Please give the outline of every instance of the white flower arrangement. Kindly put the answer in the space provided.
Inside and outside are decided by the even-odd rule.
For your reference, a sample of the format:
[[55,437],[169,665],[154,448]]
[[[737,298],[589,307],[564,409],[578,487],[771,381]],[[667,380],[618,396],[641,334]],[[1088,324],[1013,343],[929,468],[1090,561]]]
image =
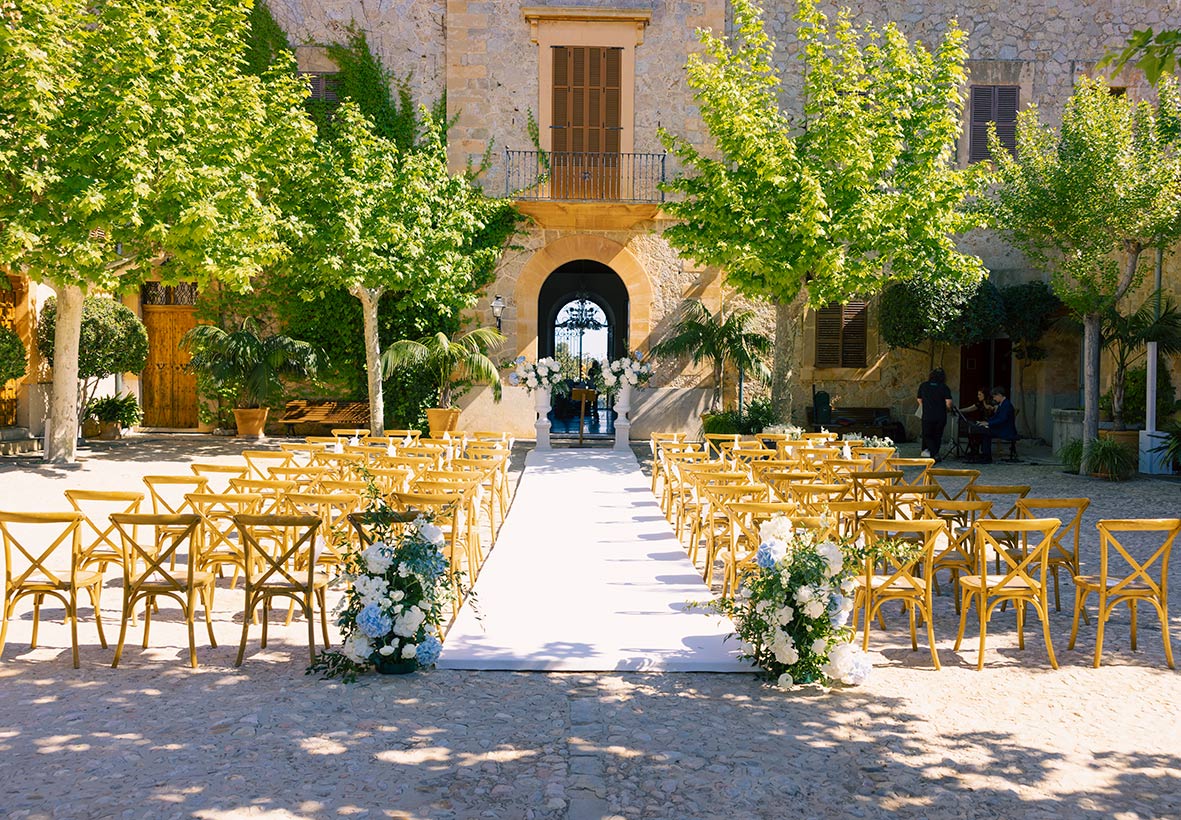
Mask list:
[[760,525],[760,546],[755,557],[755,566],[743,576],[735,598],[719,598],[710,606],[733,619],[737,634],[747,648],[743,656],[753,661],[784,689],[800,683],[835,682],[853,686],[866,680],[872,667],[867,655],[851,643],[852,631],[848,624],[853,607],[854,578],[860,558],[853,546],[832,541],[817,542],[810,534],[797,535],[788,517],[778,515]]
[[548,357],[541,358],[533,363],[528,362],[524,356],[519,356],[514,363],[514,370],[509,376],[509,384],[523,386],[531,392],[538,389],[551,390],[562,384],[566,377],[562,374],[561,365],[556,359]]
[[308,671],[322,672],[325,677],[342,677],[346,682],[354,680],[360,672],[390,664],[404,664],[414,668],[433,665],[443,647],[438,635],[457,591],[458,581],[442,551],[444,536],[443,531],[421,515],[396,536],[394,528],[406,520],[378,498],[366,511],[367,523],[376,541],[364,548],[353,546],[346,551],[340,579],[349,585],[336,613],[342,637],[342,647],[321,653]]
[[602,392],[613,392],[621,385],[626,383],[634,387],[641,387],[647,384],[652,375],[652,367],[648,362],[644,362],[641,352],[637,351],[633,357],[626,357],[606,363],[602,370]]
[[804,432],[803,428],[794,425],[786,424],[776,424],[764,428],[762,432],[772,434],[784,434],[794,440],[800,438]]

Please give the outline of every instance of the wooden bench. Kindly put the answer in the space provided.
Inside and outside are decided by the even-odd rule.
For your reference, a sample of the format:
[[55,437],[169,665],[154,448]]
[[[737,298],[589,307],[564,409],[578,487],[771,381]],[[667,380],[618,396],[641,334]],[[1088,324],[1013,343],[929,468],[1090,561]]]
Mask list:
[[301,400],[293,400],[286,403],[284,415],[278,420],[287,426],[287,435],[294,435],[294,427],[298,424],[333,427],[369,428],[369,406],[367,401]]
[[[888,437],[897,442],[906,441],[905,428],[902,423],[893,419],[889,408],[875,407],[833,407],[831,421],[823,426],[828,430],[842,435],[855,434],[867,436]],[[805,407],[808,426],[814,430],[819,430],[813,419],[813,406]]]

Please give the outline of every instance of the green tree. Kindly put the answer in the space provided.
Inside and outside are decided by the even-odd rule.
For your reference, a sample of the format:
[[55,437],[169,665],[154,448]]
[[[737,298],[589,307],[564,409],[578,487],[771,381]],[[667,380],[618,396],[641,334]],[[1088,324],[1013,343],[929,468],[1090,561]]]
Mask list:
[[1110,66],[1113,74],[1121,71],[1127,64],[1132,63],[1142,70],[1150,83],[1156,85],[1162,77],[1173,73],[1177,65],[1177,52],[1181,45],[1181,30],[1167,29],[1155,32],[1151,27],[1143,30],[1135,30],[1122,50],[1108,52],[1097,66],[1102,69]]
[[28,358],[24,343],[16,333],[8,327],[0,326],[0,387],[10,380],[23,378],[27,372]]
[[[78,357],[79,407],[84,408],[93,397],[101,379],[120,373],[139,373],[146,365],[149,347],[146,327],[136,314],[120,302],[108,297],[87,297],[83,299]],[[53,366],[55,360],[57,313],[56,298],[50,297],[42,308],[37,328],[37,346],[41,357]]]
[[502,245],[480,242],[490,221],[502,213],[506,203],[484,196],[467,173],[452,173],[448,167],[444,123],[424,113],[422,134],[411,150],[400,149],[392,139],[379,135],[354,103],[343,102],[333,115],[330,136],[320,141],[320,160],[303,206],[306,226],[306,250],[296,258],[311,267],[300,279],[310,299],[329,289],[344,288],[361,302],[371,420],[375,435],[385,430],[378,306],[383,297],[397,309],[426,310],[447,318],[474,303],[476,289],[486,284]]
[[772,341],[752,327],[756,317],[753,311],[742,309],[726,310],[724,305],[714,314],[700,300],[687,300],[682,306],[679,317],[666,336],[651,349],[654,356],[688,357],[695,366],[706,362],[710,363],[713,388],[710,409],[715,412],[721,409],[724,374],[727,365],[732,365],[738,372],[741,380],[748,372],[764,382],[770,379],[770,372],[765,360],[772,351]]
[[1018,245],[1037,269],[1050,273],[1052,289],[1084,323],[1084,445],[1098,436],[1099,358],[1102,320],[1142,278],[1141,256],[1147,248],[1173,246],[1181,237],[1181,99],[1175,81],[1162,81],[1158,106],[1110,94],[1103,81],[1081,78],[1066,105],[1060,130],[1041,123],[1036,106],[1018,116],[1016,155],[1001,149],[994,133],[992,141],[998,184],[986,206],[994,225]]
[[95,4],[74,0],[25,0],[0,7],[0,77],[0,244],[0,262],[20,264],[51,286],[58,295],[54,379],[47,453],[53,461],[73,461],[76,446],[78,353],[83,297],[88,288],[120,292],[150,276],[165,259],[169,270],[206,285],[213,280],[244,288],[253,274],[283,256],[285,220],[268,196],[307,155],[314,129],[302,108],[307,86],[289,69],[261,77],[243,73],[249,0],[220,3],[180,0],[165,4],[115,0]]
[[665,234],[685,255],[724,268],[730,284],[747,296],[769,300],[777,307],[772,401],[780,416],[790,415],[791,354],[799,304],[805,299],[814,306],[876,294],[892,278],[924,278],[935,284],[978,280],[985,274],[978,259],[958,252],[952,237],[970,223],[959,206],[974,189],[980,169],[956,170],[954,160],[962,110],[966,34],[953,24],[934,53],[908,42],[894,25],[858,32],[843,11],[832,26],[809,0],[800,0],[798,38],[802,45],[803,118],[795,121],[779,106],[780,80],[770,40],[764,30],[759,9],[748,0],[734,0],[732,38],[701,32],[705,55],[691,55],[686,74],[717,152],[700,150],[686,139],[662,131],[663,142],[687,171],[665,186],[674,197],[664,207],[681,221]]
[[890,348],[921,349],[922,345],[927,344],[930,366],[934,367],[937,349],[940,344],[969,345],[992,338],[1004,322],[1005,308],[999,291],[987,280],[973,282],[953,281],[938,286],[923,279],[913,278],[890,283],[883,291],[878,313],[880,335]]

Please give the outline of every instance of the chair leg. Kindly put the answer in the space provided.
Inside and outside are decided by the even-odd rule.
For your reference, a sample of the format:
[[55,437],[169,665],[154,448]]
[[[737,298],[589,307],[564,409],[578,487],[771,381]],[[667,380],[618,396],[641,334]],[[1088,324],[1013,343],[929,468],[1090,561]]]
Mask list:
[[149,596],[144,600],[146,601],[144,621],[144,630],[142,648],[146,649],[149,645],[149,636],[151,620],[151,615],[155,601],[155,596]]
[[941,666],[935,642],[935,638],[932,613],[933,613],[933,598],[928,594],[925,609],[925,619],[930,650],[934,667],[937,671],[941,669]]
[[73,593],[67,603],[67,616],[70,625],[72,649],[73,665],[75,669],[80,668],[80,660],[78,644],[77,623],[77,612],[76,589]]
[[0,656],[2,656],[5,647],[9,620],[11,616],[14,602],[6,599],[4,602],[3,618],[0,622]]
[[912,651],[917,651],[917,640],[915,614],[915,606],[913,602],[908,602],[907,609],[908,618],[911,638],[912,640]]
[[101,647],[105,649],[109,647],[105,636],[101,617],[100,606],[100,591],[101,587],[96,586],[88,588],[93,602],[96,625]]
[[190,666],[194,669],[198,668],[197,656],[195,646],[195,626],[194,622],[197,599],[196,588],[191,586],[187,591],[187,603],[185,617],[186,615],[189,644]]
[[202,592],[202,600],[205,612],[205,619],[211,647],[216,648],[217,644],[213,628],[213,621],[211,613],[212,591],[213,584],[211,580],[208,588]]
[[988,618],[988,610],[985,596],[982,594],[977,606],[979,618],[979,651],[977,667],[977,671],[982,671],[984,663],[984,658],[986,643],[986,633]]
[[1167,612],[1167,600],[1164,600],[1157,604],[1158,616],[1159,616],[1165,653],[1167,664],[1170,669],[1175,669],[1169,630],[1169,622]]
[[322,588],[318,591],[319,600],[319,604],[321,619],[323,642],[325,649],[329,648],[331,645],[328,632],[326,594],[326,590]]
[[269,613],[271,601],[270,597],[265,595],[261,599],[261,633],[260,648],[264,649],[267,647],[268,637]]
[[1059,669],[1053,646],[1050,630],[1048,612],[1048,603],[1044,598],[1040,601],[1033,602],[1033,605],[1041,620],[1043,629],[1043,634],[1048,656],[1053,669]]
[[1018,635],[1018,645],[1021,650],[1025,650],[1024,637],[1024,620],[1026,605],[1024,600],[1016,601],[1016,616]]
[[1130,648],[1134,651],[1138,650],[1137,639],[1137,628],[1138,624],[1137,617],[1137,600],[1133,598],[1128,601],[1130,612]]
[[1106,620],[1109,614],[1105,595],[1101,589],[1099,596],[1099,604],[1097,614],[1096,643],[1094,652],[1093,665],[1094,668],[1099,668],[1101,661],[1104,632]]
[[243,615],[243,623],[242,634],[238,654],[235,662],[235,666],[241,666],[243,661],[246,649],[248,636],[248,632],[256,602],[251,600],[248,595],[246,602],[246,606]]
[[134,610],[134,602],[124,595],[120,632],[112,664],[112,668],[117,668],[124,648],[129,622],[129,614],[133,614]]
[[30,645],[30,649],[37,649],[38,639],[38,635],[41,603],[44,596],[37,593],[34,597],[34,607],[33,624]]
[[309,649],[311,663],[315,663],[316,657],[315,624],[314,610],[312,605],[313,593],[308,592],[300,603],[308,623]]
[[1086,593],[1076,586],[1074,604],[1071,634],[1068,645],[1068,650],[1072,650],[1075,648],[1079,624],[1080,613],[1085,613],[1085,601]]

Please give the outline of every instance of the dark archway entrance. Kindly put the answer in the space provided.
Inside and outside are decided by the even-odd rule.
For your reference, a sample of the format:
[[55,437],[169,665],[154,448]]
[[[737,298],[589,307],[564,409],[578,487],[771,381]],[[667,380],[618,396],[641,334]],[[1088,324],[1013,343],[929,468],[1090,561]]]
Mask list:
[[564,307],[583,298],[601,309],[606,318],[607,343],[606,350],[608,358],[613,360],[626,356],[628,349],[629,300],[626,284],[609,266],[589,260],[576,260],[563,265],[551,273],[541,288],[538,298],[538,357],[554,356],[558,341],[559,314]]

